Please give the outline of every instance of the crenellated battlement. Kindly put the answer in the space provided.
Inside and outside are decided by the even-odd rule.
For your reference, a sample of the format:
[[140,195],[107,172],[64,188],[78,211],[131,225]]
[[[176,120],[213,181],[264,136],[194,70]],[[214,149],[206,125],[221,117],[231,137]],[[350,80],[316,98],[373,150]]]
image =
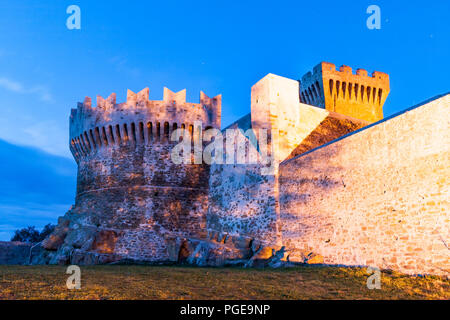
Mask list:
[[168,142],[171,133],[178,128],[186,128],[192,132],[194,123],[201,122],[204,129],[211,127],[220,129],[221,107],[221,94],[210,99],[205,93],[200,92],[200,103],[186,103],[186,89],[175,93],[164,87],[163,101],[149,100],[149,88],[145,88],[137,93],[127,90],[127,101],[122,103],[116,103],[116,94],[112,93],[107,99],[97,95],[96,107],[92,107],[92,101],[91,97],[86,97],[82,103],[78,103],[77,108],[71,110],[70,121],[70,148],[76,160],[79,161],[81,157],[86,156],[106,146],[112,146],[130,143],[134,145],[143,143]]
[[[327,62],[322,62],[313,68],[313,72],[309,71],[302,78],[302,82],[305,82],[309,80],[314,76],[319,76],[325,73],[332,73],[339,76],[347,75],[351,75],[372,78],[380,80],[389,80],[389,75],[383,72],[376,71],[372,72],[371,76],[368,75],[368,71],[360,68],[356,69],[356,73],[353,73],[351,66],[341,65],[337,71],[335,64]],[[361,80],[365,80],[367,79],[358,78]],[[354,79],[358,79],[356,76]]]
[[193,107],[198,109],[190,110],[196,113],[200,113],[205,112],[205,110],[217,111],[220,109],[221,101],[221,95],[211,98],[208,97],[204,92],[200,92],[200,103],[190,103],[186,102],[186,88],[176,93],[165,87],[164,88],[163,100],[149,100],[149,88],[146,88],[137,93],[127,89],[127,101],[122,103],[116,103],[116,93],[113,93],[106,99],[101,96],[97,95],[96,107],[92,107],[92,99],[89,97],[85,97],[84,101],[78,103],[76,109],[71,109],[71,121],[81,114],[87,114],[95,112],[111,112],[119,110],[121,112],[127,109],[140,108],[146,107],[148,108],[166,105],[165,106],[177,107],[177,109],[182,110],[186,107]]
[[390,91],[389,80],[389,75],[383,72],[375,71],[369,76],[367,70],[359,68],[355,74],[350,66],[343,65],[337,70],[334,64],[327,62],[322,62],[313,68],[313,72],[307,72],[301,79],[300,99],[304,103],[324,108],[330,111],[336,112],[371,122],[374,122],[383,118],[383,114],[382,107]]

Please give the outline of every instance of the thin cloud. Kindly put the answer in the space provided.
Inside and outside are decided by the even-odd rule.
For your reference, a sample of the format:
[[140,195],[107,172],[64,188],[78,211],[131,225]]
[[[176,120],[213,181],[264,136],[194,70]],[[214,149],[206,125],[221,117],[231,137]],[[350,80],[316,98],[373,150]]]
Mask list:
[[42,101],[47,102],[53,102],[53,98],[49,90],[45,86],[39,85],[32,86],[28,89],[21,83],[5,77],[0,77],[0,87],[12,92],[20,94],[34,94],[38,96]]
[[23,93],[25,91],[22,85],[19,83],[9,79],[3,77],[1,78],[0,79],[0,87],[2,87],[7,90],[19,93]]
[[25,135],[28,140],[26,144],[38,147],[49,153],[57,155],[65,156],[71,158],[71,153],[70,155],[67,139],[61,139],[61,137],[65,137],[67,133],[59,124],[52,121],[47,121],[43,122],[31,124],[21,130],[26,134]]
[[129,66],[127,59],[117,56],[115,56],[109,59],[109,63],[113,64],[118,72],[123,72],[128,74],[134,77],[136,77],[140,75],[140,73],[139,69],[132,67]]
[[[54,155],[57,155],[72,159],[67,140],[68,140],[68,130],[64,123],[53,121],[38,121],[24,114],[14,115],[7,107],[3,111],[3,117],[0,117],[0,138],[16,145],[29,146],[37,148]],[[22,125],[18,127],[13,125],[19,121]]]
[[29,91],[31,93],[37,94],[43,102],[53,102],[53,98],[51,94],[46,87],[42,86],[34,86],[36,87],[32,87]]

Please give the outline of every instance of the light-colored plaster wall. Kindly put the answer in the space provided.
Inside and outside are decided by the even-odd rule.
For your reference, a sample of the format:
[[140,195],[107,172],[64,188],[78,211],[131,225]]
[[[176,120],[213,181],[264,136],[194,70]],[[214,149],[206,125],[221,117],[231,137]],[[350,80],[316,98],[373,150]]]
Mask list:
[[299,83],[298,81],[271,74],[268,75],[256,83],[251,90],[251,117],[252,127],[258,137],[257,129],[265,129],[270,132],[274,158],[276,164],[275,175],[277,171],[278,163],[287,158],[294,148],[298,146],[305,137],[330,113],[326,110],[300,103],[299,96]]

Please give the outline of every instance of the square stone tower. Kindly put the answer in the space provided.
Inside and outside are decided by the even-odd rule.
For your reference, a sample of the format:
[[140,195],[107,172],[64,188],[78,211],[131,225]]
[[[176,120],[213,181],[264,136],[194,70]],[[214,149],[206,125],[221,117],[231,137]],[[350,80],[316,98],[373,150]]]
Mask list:
[[390,91],[389,80],[389,75],[382,72],[374,71],[370,77],[365,69],[357,69],[355,74],[352,73],[352,68],[344,65],[337,71],[334,64],[326,62],[322,62],[313,68],[313,73],[309,72],[304,75],[301,80],[300,98],[301,102],[323,108],[327,110],[370,122],[374,122],[383,119],[383,105]]

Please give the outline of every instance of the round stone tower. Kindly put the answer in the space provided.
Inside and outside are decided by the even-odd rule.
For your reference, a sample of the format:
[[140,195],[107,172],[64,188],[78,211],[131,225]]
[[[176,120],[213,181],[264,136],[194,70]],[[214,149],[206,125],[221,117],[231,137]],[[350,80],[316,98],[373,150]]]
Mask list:
[[[97,96],[97,107],[92,107],[90,98],[79,104],[77,109],[72,109],[70,120],[70,149],[78,165],[76,203],[65,218],[69,220],[66,224],[68,231],[63,244],[57,251],[72,262],[96,263],[105,261],[85,261],[93,254],[113,255],[112,260],[125,259],[148,261],[176,261],[180,245],[186,239],[200,239],[205,237],[209,171],[209,166],[205,164],[175,164],[171,158],[171,151],[176,142],[171,141],[170,136],[175,129],[184,128],[193,134],[194,123],[201,122],[202,129],[215,128],[220,129],[221,96],[210,98],[200,92],[200,103],[186,103],[186,90],[175,93],[164,87],[164,97],[162,101],[150,101],[148,88],[136,93],[128,90],[126,103],[116,104],[115,93],[106,99]],[[65,226],[60,221],[58,228]],[[72,249],[69,258],[66,253]]]

